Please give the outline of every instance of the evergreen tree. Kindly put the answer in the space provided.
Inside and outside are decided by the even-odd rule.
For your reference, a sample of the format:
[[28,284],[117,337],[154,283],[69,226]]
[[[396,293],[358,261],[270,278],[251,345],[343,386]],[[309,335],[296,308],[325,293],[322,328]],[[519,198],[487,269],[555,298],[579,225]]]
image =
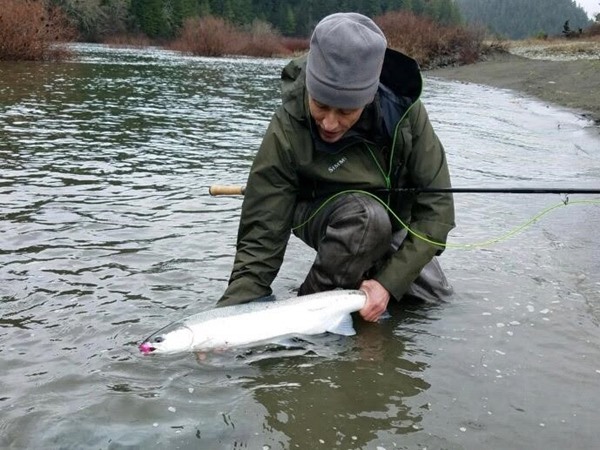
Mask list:
[[425,10],[425,5],[424,0],[412,0],[412,4],[411,9],[412,12],[418,15],[420,15],[424,14]]
[[172,0],[172,7],[173,15],[172,20],[174,28],[178,29],[182,26],[185,19],[191,17],[198,15],[198,4],[196,0]]
[[297,24],[296,23],[296,16],[293,10],[290,5],[286,5],[284,15],[282,18],[282,25],[281,29],[282,33],[286,34],[291,35],[295,33]]
[[141,31],[151,38],[164,36],[166,33],[166,26],[165,19],[163,15],[163,0],[132,0],[131,7],[135,22],[140,31]]
[[198,12],[199,16],[207,16],[211,14],[211,9],[210,0],[199,0],[198,5]]

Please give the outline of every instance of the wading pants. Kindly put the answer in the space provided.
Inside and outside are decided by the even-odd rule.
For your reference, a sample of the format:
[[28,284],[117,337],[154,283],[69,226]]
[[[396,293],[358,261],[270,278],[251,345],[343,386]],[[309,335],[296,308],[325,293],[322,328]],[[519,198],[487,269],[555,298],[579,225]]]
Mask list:
[[[389,217],[384,207],[376,200],[364,195],[350,193],[338,197],[328,203],[317,212],[322,202],[300,202],[295,210],[294,223],[295,228],[294,234],[317,252],[315,260],[306,278],[300,287],[298,294],[303,295],[339,288],[354,289],[358,288],[362,280],[368,278],[367,273],[375,270],[388,257],[399,248],[407,233],[403,230],[393,233]],[[428,301],[447,300],[453,292],[436,258],[424,267],[405,295]]]

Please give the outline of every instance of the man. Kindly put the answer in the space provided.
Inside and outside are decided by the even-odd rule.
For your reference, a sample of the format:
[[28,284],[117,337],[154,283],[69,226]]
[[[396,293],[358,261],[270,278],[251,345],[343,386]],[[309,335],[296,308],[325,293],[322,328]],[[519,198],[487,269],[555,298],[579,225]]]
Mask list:
[[[360,313],[365,320],[376,321],[386,309],[391,296],[398,299],[407,294],[423,297],[448,295],[451,290],[434,256],[442,252],[447,235],[454,225],[454,210],[452,194],[430,193],[402,194],[395,188],[450,187],[450,179],[444,150],[433,130],[420,99],[422,80],[417,63],[412,59],[388,48],[384,34],[371,19],[356,13],[338,13],[325,17],[314,29],[308,55],[290,62],[282,71],[282,104],[275,112],[253,164],[247,184],[238,234],[237,251],[229,284],[218,306],[253,300],[271,293],[271,284],[280,268],[291,231],[318,252],[313,266],[299,289],[299,295],[340,288],[361,289],[367,293],[367,303]],[[411,229],[408,235],[399,219]]]

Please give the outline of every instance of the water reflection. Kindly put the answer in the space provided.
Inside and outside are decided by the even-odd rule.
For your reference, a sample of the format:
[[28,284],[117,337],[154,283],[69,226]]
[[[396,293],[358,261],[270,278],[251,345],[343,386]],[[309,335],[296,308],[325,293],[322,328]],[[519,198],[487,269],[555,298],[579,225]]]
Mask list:
[[404,358],[404,341],[393,333],[394,327],[389,323],[382,326],[368,325],[361,327],[351,351],[338,358],[316,359],[264,360],[254,365],[260,369],[260,376],[245,384],[253,393],[254,398],[269,411],[264,420],[269,429],[278,430],[289,438],[289,447],[332,448],[364,448],[367,444],[375,442],[391,444],[397,436],[416,431],[420,427],[421,411],[407,404],[406,400],[417,395],[430,386],[421,377],[427,366],[424,362],[412,362]]
[[[224,290],[231,267],[241,199],[208,197],[208,187],[214,183],[244,183],[252,158],[277,101],[280,60],[188,58],[158,49],[123,50],[81,45],[76,59],[64,64],[0,63],[0,358],[2,369],[0,404],[0,448],[396,448],[538,448],[595,447],[600,400],[597,393],[600,286],[596,230],[600,215],[598,206],[571,206],[561,209],[498,246],[473,251],[447,250],[442,260],[457,293],[450,304],[401,310],[381,325],[358,324],[358,335],[351,338],[326,336],[295,353],[281,355],[262,347],[240,355],[223,355],[200,363],[191,355],[163,358],[140,358],[135,347],[140,339],[171,321],[211,307]],[[428,79],[424,101],[446,148],[455,186],[562,186],[597,187],[600,170],[599,130],[573,114],[504,91]],[[561,199],[551,196],[487,196],[457,195],[458,226],[450,242],[469,243],[497,236]],[[315,255],[293,238],[274,290],[281,298],[293,295]]]

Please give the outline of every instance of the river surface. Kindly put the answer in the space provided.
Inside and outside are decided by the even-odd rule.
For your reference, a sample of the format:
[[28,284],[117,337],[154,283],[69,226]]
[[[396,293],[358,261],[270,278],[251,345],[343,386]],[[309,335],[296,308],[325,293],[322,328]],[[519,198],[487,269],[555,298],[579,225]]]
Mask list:
[[[448,304],[392,306],[392,317],[374,325],[355,320],[358,333],[354,337],[321,336],[297,350],[268,346],[198,358],[192,354],[164,357],[140,357],[136,347],[143,338],[175,319],[212,307],[225,288],[233,260],[241,197],[210,197],[208,187],[216,183],[242,184],[278,98],[281,60],[192,58],[157,49],[129,50],[79,44],[72,60],[61,64],[1,63],[0,77],[0,448],[117,449],[121,448],[218,449],[533,449],[596,448],[600,437],[600,233],[600,206],[595,196],[456,194],[457,224],[441,262],[456,292]],[[576,114],[506,91],[427,78],[423,99],[446,149],[455,187],[600,187],[600,130]],[[279,299],[294,295],[315,254],[293,237],[273,291]],[[561,205],[515,234],[514,229],[554,205]],[[504,237],[497,242],[469,249],[460,247]]]

